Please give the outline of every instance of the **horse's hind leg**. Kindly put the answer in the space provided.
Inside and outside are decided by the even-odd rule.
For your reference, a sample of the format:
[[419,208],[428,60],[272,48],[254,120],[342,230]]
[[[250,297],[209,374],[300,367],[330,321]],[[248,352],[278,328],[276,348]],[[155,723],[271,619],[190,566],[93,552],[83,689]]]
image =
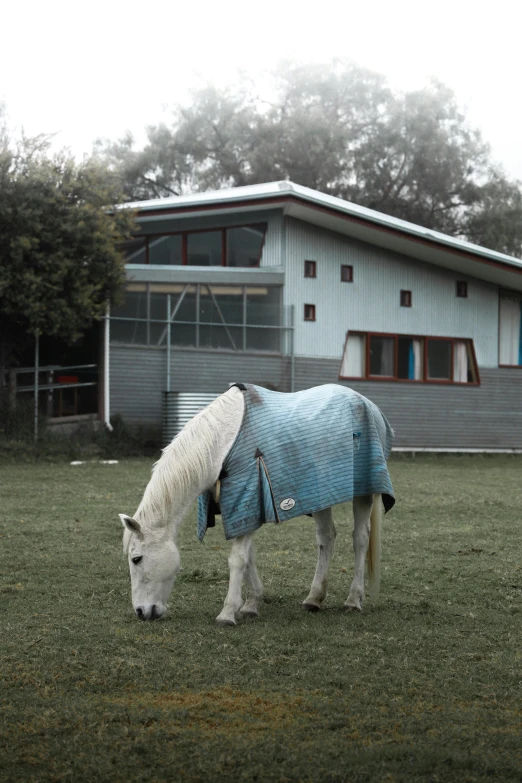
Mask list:
[[223,609],[216,619],[216,622],[220,625],[236,625],[236,616],[240,609],[243,603],[242,596],[242,584],[249,561],[253,535],[252,533],[235,538],[232,543],[232,548],[229,557],[229,567],[230,571],[229,588]]
[[257,570],[255,559],[255,553],[253,543],[250,544],[249,557],[244,576],[248,591],[246,600],[240,610],[241,617],[256,617],[259,613],[259,607],[263,594],[263,586]]
[[364,588],[364,584],[365,564],[369,541],[370,531],[370,518],[373,502],[373,495],[357,497],[353,499],[354,524],[353,536],[354,558],[354,577],[350,589],[348,598],[344,605],[346,609],[354,611],[361,611],[365,593]]
[[318,611],[327,594],[328,573],[330,561],[334,546],[336,535],[336,531],[332,516],[332,508],[327,508],[313,514],[316,525],[316,536],[318,547],[318,558],[316,570],[309,594],[303,603],[303,607],[310,611]]

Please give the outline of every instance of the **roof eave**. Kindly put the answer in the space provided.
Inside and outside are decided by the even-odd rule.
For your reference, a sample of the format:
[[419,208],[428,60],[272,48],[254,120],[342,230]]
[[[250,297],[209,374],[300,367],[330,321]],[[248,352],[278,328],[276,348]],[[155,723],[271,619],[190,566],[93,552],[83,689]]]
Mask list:
[[[279,207],[288,215],[305,221],[411,257],[493,282],[503,286],[522,290],[522,261],[511,257],[374,211],[288,182],[279,182],[251,188],[238,188],[226,192],[226,198],[220,190],[204,199],[205,194],[184,199],[182,203],[174,204],[170,201],[160,200],[156,203],[143,202],[128,206],[138,210],[137,218],[140,223],[170,219],[205,216],[209,214],[246,213],[261,208]],[[491,267],[500,274],[491,275]],[[486,266],[490,268],[488,274],[484,271]]]

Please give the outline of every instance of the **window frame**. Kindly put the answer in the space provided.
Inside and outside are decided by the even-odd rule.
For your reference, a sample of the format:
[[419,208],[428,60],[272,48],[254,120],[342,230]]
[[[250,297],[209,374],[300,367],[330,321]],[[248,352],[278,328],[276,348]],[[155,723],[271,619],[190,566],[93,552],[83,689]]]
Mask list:
[[497,348],[498,352],[498,369],[515,369],[522,370],[522,364],[512,364],[500,363],[501,343],[501,300],[506,298],[518,300],[522,304],[522,295],[518,292],[514,292],[507,290],[499,290],[498,305],[498,344]]
[[[404,333],[394,333],[374,332],[359,330],[348,330],[345,339],[338,376],[338,380],[345,380],[371,382],[394,382],[412,384],[422,384],[449,385],[463,387],[480,386],[481,383],[473,339],[462,337],[443,337],[431,335],[423,335]],[[470,350],[472,374],[476,380],[467,382],[461,382],[450,379],[429,379],[428,374],[428,340],[451,342],[451,354],[450,365],[453,369],[455,343],[466,342]],[[422,340],[423,362],[422,372],[423,377],[419,379],[399,378],[397,374],[398,370],[398,338],[404,338]],[[395,342],[394,353],[394,375],[386,376],[370,375],[369,371],[370,365],[370,346],[372,337],[394,338]],[[349,335],[365,336],[365,371],[363,376],[341,376],[341,369]]]
[[[316,320],[316,305],[314,304],[308,303],[304,303],[303,312],[303,320],[306,322],[315,322]],[[311,312],[313,317],[307,317],[307,308],[311,308]]]
[[[181,231],[167,231],[155,233],[141,233],[132,235],[131,240],[144,239],[145,265],[150,265],[150,259],[149,242],[163,237],[182,236],[182,264],[173,265],[175,268],[180,267],[197,266],[188,264],[188,235],[193,234],[212,233],[221,232],[221,264],[209,266],[204,268],[215,268],[252,269],[259,268],[260,266],[268,230],[268,223],[264,222],[259,223],[237,224],[227,226],[209,227],[201,229],[193,229]],[[256,265],[245,267],[232,267],[227,265],[227,252],[228,248],[227,235],[228,230],[246,228],[263,227],[263,237]],[[132,266],[136,264],[129,263],[125,260],[125,266]],[[160,266],[168,267],[172,265],[165,264]]]
[[[165,332],[168,327],[168,317],[151,318],[151,296],[155,294],[176,295],[183,298],[186,293],[195,295],[195,318],[189,320],[171,315],[170,324],[176,326],[193,326],[195,330],[195,345],[186,345],[173,341],[170,348],[195,351],[215,351],[230,350],[234,353],[249,353],[275,355],[284,355],[285,326],[284,321],[283,289],[282,285],[251,285],[247,283],[228,285],[224,283],[155,283],[147,282],[128,282],[124,288],[125,296],[129,293],[144,294],[144,317],[136,317],[128,315],[114,315],[114,308],[109,317],[112,322],[130,322],[138,325],[143,324],[146,339],[142,341],[115,339],[118,344],[156,349],[159,344],[155,337],[151,337],[151,324],[164,324]],[[219,320],[209,320],[202,315],[199,303],[201,294],[213,298],[223,289],[237,289],[237,297],[241,297],[242,321],[232,321],[224,317],[221,311]],[[248,296],[257,294],[259,288],[259,293],[266,292],[270,289],[277,290],[277,315],[278,323],[272,324],[250,322],[248,314]],[[200,327],[216,327],[220,329],[224,327],[231,344],[230,348],[211,346],[200,343]],[[269,347],[256,348],[248,347],[250,330],[260,330],[264,332],[274,330],[278,332],[279,348],[275,350]],[[238,344],[229,333],[229,329],[242,329],[242,336]],[[180,302],[178,298],[173,303],[175,312]]]
[[[340,268],[340,281],[342,282],[349,283],[353,283],[353,265],[342,264]],[[349,279],[345,279],[343,276],[343,270],[346,270],[344,269],[350,270],[349,275]]]
[[[317,262],[313,260],[304,259],[304,278],[313,279],[317,278]],[[313,274],[307,274],[307,265],[312,265],[311,270],[312,268]]]
[[400,289],[400,307],[412,308],[412,290]]

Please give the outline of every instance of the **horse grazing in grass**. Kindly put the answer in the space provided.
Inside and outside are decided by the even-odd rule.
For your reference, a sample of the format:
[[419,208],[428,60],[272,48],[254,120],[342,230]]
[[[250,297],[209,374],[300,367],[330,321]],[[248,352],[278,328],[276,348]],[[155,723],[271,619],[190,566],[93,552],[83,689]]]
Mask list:
[[[354,523],[353,541],[355,554],[354,575],[345,607],[359,612],[363,605],[365,560],[368,564],[370,593],[377,597],[380,578],[380,538],[382,506],[387,510],[395,503],[386,463],[394,434],[383,414],[370,400],[343,386],[332,384],[290,394],[270,391],[259,386],[235,384],[189,421],[161,454],[134,518],[120,514],[124,528],[123,547],[129,558],[134,612],[142,621],[163,617],[181,560],[176,543],[179,525],[198,496],[198,534],[201,541],[217,512],[221,514],[226,538],[232,540],[229,589],[217,624],[235,625],[239,616],[257,616],[264,591],[255,563],[252,535],[264,522],[281,522],[304,514],[314,517],[319,558],[310,591],[302,605],[310,611],[318,611],[326,596],[328,571],[336,534],[331,506],[353,499]],[[248,589],[245,602],[242,597],[243,579]]]

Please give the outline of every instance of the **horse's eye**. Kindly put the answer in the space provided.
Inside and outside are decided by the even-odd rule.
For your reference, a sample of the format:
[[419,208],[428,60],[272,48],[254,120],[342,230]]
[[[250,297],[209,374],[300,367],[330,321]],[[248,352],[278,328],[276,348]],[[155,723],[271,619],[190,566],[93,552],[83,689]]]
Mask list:
[[136,565],[140,563],[142,560],[143,556],[137,556],[132,558],[132,563]]

